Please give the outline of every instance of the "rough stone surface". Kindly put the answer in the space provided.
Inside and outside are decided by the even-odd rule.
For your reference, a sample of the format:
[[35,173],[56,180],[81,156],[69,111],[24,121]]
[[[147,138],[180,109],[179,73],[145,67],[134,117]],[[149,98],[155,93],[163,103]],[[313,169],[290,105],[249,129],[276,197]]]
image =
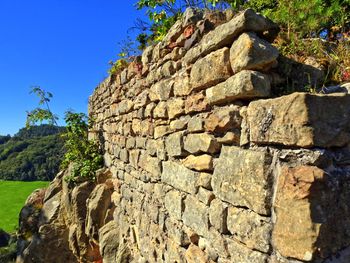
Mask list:
[[168,136],[165,141],[166,149],[167,152],[169,156],[174,156],[172,157],[178,156],[176,157],[181,156],[184,154],[183,144],[183,133],[181,132],[177,132]]
[[205,204],[202,203],[195,198],[191,196],[187,196],[185,200],[185,209],[183,213],[182,219],[185,225],[186,225],[191,228],[197,233],[200,235],[204,236],[208,235],[209,225],[208,214],[208,210]]
[[236,206],[247,207],[258,213],[267,215],[270,214],[271,208],[272,188],[272,179],[269,173],[269,166],[271,159],[267,152],[258,152],[251,150],[244,150],[237,147],[233,147],[223,146],[221,152],[220,157],[215,167],[212,182],[214,194],[223,200],[228,202]]
[[277,65],[277,58],[279,53],[276,47],[272,46],[269,42],[259,38],[253,33],[243,33],[233,44],[230,50],[230,61],[233,72],[237,73],[242,70],[254,70],[267,71],[273,66]]
[[227,233],[227,219],[228,209],[228,205],[223,202],[219,199],[215,198],[210,204],[209,215],[210,223],[221,233]]
[[339,147],[343,146],[349,142],[350,136],[349,130],[350,124],[350,108],[346,106],[350,103],[350,96],[343,94],[319,95],[303,93],[293,93],[293,94],[274,99],[263,100],[252,102],[249,106],[247,111],[248,117],[248,123],[250,131],[250,141],[261,144],[281,144],[289,146],[310,147]]
[[283,256],[295,258],[301,260],[310,261],[318,256],[325,258],[329,256],[332,252],[337,251],[350,242],[349,238],[348,225],[350,224],[348,203],[341,204],[342,200],[346,200],[350,195],[349,190],[349,179],[345,177],[334,178],[336,171],[329,174],[314,166],[307,166],[289,167],[282,167],[278,182],[276,199],[274,205],[276,212],[277,219],[273,232],[273,242],[278,250]]
[[256,71],[244,70],[226,80],[226,81],[206,90],[206,97],[209,104],[222,104],[236,100],[260,98],[269,97],[271,88],[270,85],[270,81],[267,75]]
[[183,162],[183,165],[188,168],[191,169],[198,171],[208,171],[213,170],[213,158],[209,155],[205,154],[203,155],[197,156],[191,155],[186,158]]
[[243,243],[249,248],[253,249],[267,253],[270,248],[270,244],[269,244],[272,225],[269,221],[269,219],[261,216],[249,210],[232,207],[228,208],[227,226],[229,231],[237,241],[238,240]]
[[215,85],[227,79],[232,75],[232,71],[230,65],[230,51],[228,48],[224,48],[210,54],[203,58],[196,61],[192,67],[190,79],[191,79],[191,90],[197,90],[204,89],[211,86]]
[[184,141],[184,149],[189,152],[193,154],[198,153],[213,153],[218,152],[219,149],[220,151],[220,146],[217,142],[214,137],[206,133],[202,133],[200,134],[191,134],[187,135]]

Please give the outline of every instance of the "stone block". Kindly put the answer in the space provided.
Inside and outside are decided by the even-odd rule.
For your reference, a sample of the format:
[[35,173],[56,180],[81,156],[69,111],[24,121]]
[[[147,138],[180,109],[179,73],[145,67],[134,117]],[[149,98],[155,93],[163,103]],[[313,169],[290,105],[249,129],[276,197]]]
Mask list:
[[256,71],[244,70],[231,77],[226,80],[226,81],[219,84],[206,90],[206,96],[208,103],[213,105],[226,103],[238,100],[247,99],[251,99],[269,97],[271,90],[270,81],[267,75]]
[[165,125],[160,125],[162,126],[158,126],[154,128],[154,138],[157,139],[162,137],[170,133],[171,133],[169,126]]
[[161,162],[158,158],[149,156],[148,154],[141,154],[139,162],[139,167],[140,167],[151,174],[152,174],[155,179],[156,179],[160,178],[161,172]]
[[190,78],[188,75],[184,75],[175,78],[174,83],[173,90],[174,88],[174,95],[177,96],[186,96],[190,94],[192,89],[191,88],[190,82]]
[[270,39],[276,36],[279,30],[277,25],[261,15],[257,14],[251,9],[246,9],[232,19],[228,22],[218,26],[215,29],[204,36],[198,45],[189,50],[186,54],[183,59],[186,64],[190,64],[197,60],[200,56],[204,56],[215,50],[222,48],[226,46],[230,46],[237,37],[243,32],[254,32],[261,33],[266,32]]
[[185,113],[185,101],[181,98],[174,98],[167,101],[167,110],[169,119],[173,119]]
[[233,147],[223,146],[221,152],[220,157],[217,161],[212,179],[212,185],[215,195],[221,199],[236,206],[247,207],[260,214],[269,215],[271,211],[272,185],[272,176],[269,171],[270,167],[271,158],[268,153],[263,151],[261,152],[241,149],[237,147]]
[[172,186],[177,189],[188,193],[194,194],[197,192],[198,188],[197,183],[198,177],[198,173],[195,172],[188,169],[180,164],[177,163],[173,161],[167,161],[163,162],[163,171],[162,175],[161,180],[165,183]]
[[215,153],[219,151],[221,146],[219,145],[213,136],[206,133],[203,133],[199,134],[191,134],[187,135],[184,141],[184,146],[185,150],[193,154],[202,153]]
[[173,79],[165,79],[167,80],[163,80],[156,83],[151,87],[149,93],[149,97],[151,101],[164,101],[169,99],[172,95],[174,82]]
[[154,109],[153,112],[153,117],[156,118],[163,118],[163,119],[168,117],[167,104],[166,102],[162,101],[161,102],[160,101]]
[[215,85],[226,80],[228,78],[233,74],[230,64],[230,50],[226,47],[216,51],[210,54],[203,58],[196,61],[192,68],[190,78],[191,90],[199,90],[207,88]]
[[227,221],[228,209],[228,205],[216,198],[210,203],[209,214],[209,219],[212,226],[218,231],[223,234],[226,234],[228,230],[227,229]]
[[177,132],[172,134],[171,134],[166,138],[165,143],[166,150],[169,156],[176,157],[182,156],[184,153],[183,133],[181,132]]
[[227,226],[229,231],[236,240],[238,240],[244,244],[249,248],[253,249],[267,253],[270,249],[270,242],[272,226],[270,218],[261,216],[251,210],[232,207],[228,208]]
[[258,251],[252,250],[242,244],[234,239],[227,238],[225,239],[228,249],[228,251],[230,255],[230,260],[229,262],[252,263],[263,263],[268,262],[269,255]]
[[186,114],[196,112],[202,112],[208,110],[209,106],[208,101],[206,97],[203,92],[201,92],[188,96],[185,102],[185,110]]
[[191,155],[184,159],[183,164],[185,167],[198,171],[212,171],[213,169],[213,160],[212,156],[205,154],[203,155],[197,156]]
[[193,132],[203,132],[204,130],[204,122],[202,117],[200,116],[195,116],[191,118],[188,123],[188,129],[187,127],[188,132],[192,133]]
[[274,208],[276,212],[276,221],[273,232],[273,243],[280,254],[285,257],[290,258],[295,258],[302,261],[309,261],[314,262],[320,258],[325,258],[347,246],[350,242],[349,233],[350,215],[349,202],[345,201],[350,199],[350,181],[347,176],[341,175],[337,172],[326,172],[314,166],[302,166],[292,167],[282,166],[279,177]]
[[210,132],[219,133],[224,133],[232,130],[235,128],[240,128],[242,120],[241,116],[240,115],[240,107],[238,106],[230,106],[228,107],[227,107],[215,109],[205,121],[205,127],[206,131]]
[[350,107],[350,95],[344,94],[335,94],[327,95],[300,93],[293,93],[293,94],[274,99],[262,100],[251,103],[247,110],[247,120],[250,131],[250,141],[260,144],[280,144],[290,146],[296,146],[308,148],[313,147],[340,147],[349,143],[350,139]]
[[175,219],[180,220],[181,220],[182,216],[182,213],[184,209],[184,204],[182,194],[178,191],[174,190],[169,192],[165,195],[164,203],[167,210],[170,216]]
[[192,229],[197,233],[202,236],[207,236],[208,234],[209,229],[208,210],[206,205],[202,203],[192,196],[189,195],[185,200],[185,209],[183,213],[182,219],[185,225],[186,225]]
[[205,204],[205,205],[209,206],[211,202],[215,197],[213,193],[213,192],[201,187],[200,186],[197,195],[198,200]]
[[243,33],[233,44],[230,50],[230,60],[232,69],[234,73],[236,73],[242,70],[248,70],[267,71],[273,66],[277,65],[277,59],[279,55],[278,49],[265,40],[258,37],[253,33]]

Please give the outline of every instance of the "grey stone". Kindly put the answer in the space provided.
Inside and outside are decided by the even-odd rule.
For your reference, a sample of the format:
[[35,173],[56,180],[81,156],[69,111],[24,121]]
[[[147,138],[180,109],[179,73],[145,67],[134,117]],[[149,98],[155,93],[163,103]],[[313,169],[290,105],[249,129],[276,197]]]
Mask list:
[[244,244],[249,248],[253,249],[267,253],[270,249],[270,244],[272,225],[269,218],[261,216],[247,209],[243,209],[234,207],[230,207],[228,210],[227,225],[228,229],[235,239],[238,240]]
[[208,235],[209,227],[208,210],[205,204],[202,203],[192,196],[189,195],[185,200],[185,209],[182,217],[184,224],[193,229],[198,234],[203,236],[207,236]]
[[172,218],[179,220],[181,220],[182,216],[182,213],[184,209],[184,205],[183,198],[180,192],[175,190],[168,192],[165,196],[164,203],[167,210]]
[[203,133],[199,134],[188,134],[185,139],[184,142],[184,149],[189,152],[194,154],[203,152],[206,153],[214,153],[219,151],[220,150],[220,146],[217,142],[213,136],[206,133]]
[[236,73],[242,70],[250,70],[267,71],[273,66],[277,65],[277,58],[279,55],[277,48],[273,46],[268,42],[258,37],[253,33],[243,33],[233,44],[230,50],[230,60],[232,69],[234,73]]
[[184,148],[183,141],[183,133],[181,132],[177,132],[172,134],[171,134],[166,138],[165,142],[166,150],[169,156],[178,157],[178,156],[182,156],[184,153],[183,146]]
[[206,90],[206,96],[209,104],[221,104],[237,100],[269,97],[271,90],[270,81],[267,75],[256,71],[243,70],[226,80],[226,81],[219,84]]
[[264,100],[253,102],[249,105],[247,112],[247,120],[250,132],[250,141],[260,144],[280,144],[290,146],[297,146],[306,148],[315,147],[339,147],[344,146],[350,142],[350,109],[348,106],[350,103],[350,95],[337,93],[338,94],[321,95],[302,93],[293,93],[293,94],[274,99]]
[[209,214],[209,219],[212,226],[221,233],[226,234],[228,230],[227,229],[227,221],[228,209],[228,205],[216,198],[210,203]]
[[237,147],[233,147],[223,146],[221,152],[220,156],[215,167],[212,181],[212,185],[215,195],[221,199],[230,203],[236,206],[247,207],[260,214],[269,215],[271,210],[272,186],[272,176],[269,170],[271,159],[268,153],[241,149]]
[[230,50],[227,48],[223,48],[212,53],[203,58],[196,61],[192,67],[190,79],[191,83],[191,90],[199,90],[204,89],[208,87],[213,86],[227,79],[233,74],[231,69],[230,62]]
[[163,163],[163,171],[161,179],[162,181],[163,182],[172,186],[179,190],[184,191],[188,193],[194,194],[197,192],[198,188],[197,183],[198,177],[198,173],[194,172],[175,162],[171,161],[166,161],[164,162]]

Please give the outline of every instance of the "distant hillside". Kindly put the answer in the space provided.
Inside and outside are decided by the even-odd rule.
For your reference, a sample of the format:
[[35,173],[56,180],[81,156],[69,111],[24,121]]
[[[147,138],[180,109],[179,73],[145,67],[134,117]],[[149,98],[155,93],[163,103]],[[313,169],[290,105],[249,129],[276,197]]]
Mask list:
[[63,127],[57,127],[50,125],[42,125],[38,126],[34,126],[28,129],[24,128],[12,137],[8,135],[6,136],[0,136],[0,180],[9,180],[32,181],[38,180],[45,181],[53,179],[57,172],[64,153],[63,144],[60,134],[66,129]]

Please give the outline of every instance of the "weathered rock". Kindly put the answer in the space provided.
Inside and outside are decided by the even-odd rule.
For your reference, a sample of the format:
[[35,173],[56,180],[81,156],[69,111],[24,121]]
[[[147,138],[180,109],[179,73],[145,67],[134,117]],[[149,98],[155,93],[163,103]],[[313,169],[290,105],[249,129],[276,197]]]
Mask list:
[[192,171],[177,163],[172,161],[165,161],[167,162],[163,162],[163,170],[161,178],[162,182],[163,182],[172,186],[179,190],[184,191],[188,193],[194,194],[196,193],[198,189],[197,182],[199,176],[196,172]]
[[195,112],[199,112],[206,111],[208,108],[209,107],[207,98],[206,97],[203,92],[199,92],[190,96],[188,96],[185,102],[185,110],[186,114]]
[[249,248],[253,249],[267,253],[270,249],[270,236],[272,228],[269,218],[263,217],[249,210],[240,208],[230,207],[228,210],[227,225],[228,229],[235,239],[238,240],[244,244]]
[[181,98],[173,98],[167,102],[167,110],[169,119],[173,119],[185,113],[185,101]]
[[270,86],[270,81],[267,75],[256,71],[243,70],[226,80],[226,81],[206,90],[206,97],[209,104],[220,104],[230,102],[237,100],[246,99],[262,98],[270,96],[271,87]]
[[146,154],[142,154],[140,157],[139,164],[140,167],[151,174],[155,178],[153,179],[157,179],[160,178],[161,172],[161,162],[158,158],[152,157]]
[[247,116],[250,132],[250,141],[260,144],[279,144],[291,146],[298,146],[307,148],[312,147],[340,147],[346,145],[350,140],[350,108],[346,106],[350,103],[350,96],[343,94],[321,95],[302,93],[296,93],[274,99],[264,100],[253,102],[249,105],[247,112]]
[[209,214],[209,218],[210,222],[215,228],[217,230],[221,233],[227,233],[227,221],[228,209],[228,205],[216,198],[210,203]]
[[190,94],[192,89],[191,88],[190,82],[190,78],[189,76],[184,74],[183,76],[178,76],[180,77],[175,78],[174,83],[173,90],[174,88],[174,95],[177,96],[186,96]]
[[177,132],[168,136],[165,141],[166,149],[167,152],[169,156],[173,156],[175,157],[182,156],[184,153],[183,133],[181,132]]
[[206,133],[203,133],[199,134],[191,134],[187,135],[184,141],[184,149],[189,152],[193,154],[198,153],[203,153],[201,152],[208,153],[214,153],[219,151],[221,146],[219,145],[213,136],[210,135]]
[[198,234],[203,236],[207,236],[208,234],[209,227],[208,210],[205,204],[204,204],[200,202],[195,198],[190,195],[185,199],[185,209],[183,213],[182,219],[185,225],[186,225],[194,230]]
[[190,79],[191,81],[191,90],[200,90],[217,84],[227,79],[232,75],[232,71],[230,65],[230,51],[228,48],[224,48],[210,54],[203,58],[196,61],[196,62],[192,67]]
[[167,104],[166,102],[162,101],[161,102],[160,101],[154,109],[153,112],[153,117],[156,118],[163,118],[163,119],[168,117]]
[[186,249],[185,257],[187,262],[190,263],[211,263],[214,261],[209,260],[208,255],[205,253],[198,247],[192,244],[191,244],[187,250]]
[[240,243],[232,239],[226,238],[225,241],[226,241],[231,260],[230,262],[251,263],[263,263],[267,262],[269,256],[266,254],[262,253],[258,251],[252,250],[248,248]]
[[[54,262],[61,263],[72,262],[76,262],[76,258],[70,250],[68,244],[68,231],[64,225],[51,224],[47,224],[40,227],[38,234],[35,235],[27,248],[17,258],[18,262],[32,263],[45,262]],[[56,249],[51,249],[54,247]]]
[[189,133],[194,132],[203,132],[204,130],[204,122],[202,117],[200,116],[196,116],[194,117],[193,117],[189,120],[187,129]]
[[220,156],[215,167],[212,181],[212,185],[215,195],[221,199],[230,203],[236,206],[247,207],[260,214],[266,215],[270,214],[271,206],[272,191],[271,186],[272,182],[272,178],[269,171],[269,166],[271,159],[268,153],[264,152],[259,152],[251,150],[244,150],[237,147],[233,147],[223,146],[221,152]]
[[110,188],[105,184],[101,184],[96,186],[89,197],[87,201],[87,209],[86,226],[85,233],[92,239],[98,241],[98,232],[100,228],[104,225],[104,221],[107,211],[111,204],[111,196],[112,192]]
[[200,186],[197,195],[198,200],[205,204],[205,205],[209,206],[211,202],[215,197],[213,193],[213,192],[201,187]]
[[168,99],[171,97],[173,88],[174,82],[172,79],[168,79],[166,80],[160,81],[154,84],[150,89],[149,93],[149,97],[151,101],[157,101],[159,100],[163,101]]
[[223,108],[219,108],[213,111],[213,112],[205,121],[205,128],[208,132],[223,133],[224,133],[231,130],[235,128],[239,128],[241,125],[241,119],[242,119],[239,112],[240,111],[240,107],[236,106],[230,106]]
[[277,65],[277,58],[279,54],[278,50],[268,42],[258,37],[253,33],[243,33],[233,44],[230,50],[230,61],[233,72],[236,73],[242,70],[248,70],[267,71],[273,66]]
[[207,171],[213,170],[213,158],[209,155],[205,154],[203,155],[197,156],[191,155],[186,158],[183,162],[183,165],[188,168],[191,169],[199,171],[204,171],[209,170]]
[[123,246],[120,242],[120,238],[119,227],[115,221],[111,221],[101,228],[99,232],[100,239],[99,240],[99,247],[101,255],[103,258],[103,262],[110,263],[120,262],[121,263],[125,263],[129,262],[128,258],[129,253],[127,249],[123,251]]
[[279,31],[278,26],[269,20],[250,9],[247,9],[234,18],[228,22],[219,26],[214,30],[205,35],[197,46],[188,51],[184,57],[185,63],[191,63],[195,61],[198,57],[202,56],[202,57],[211,52],[220,48],[231,45],[235,38],[243,32],[268,32],[271,38],[277,35],[278,31]]
[[276,248],[283,256],[294,258],[305,261],[311,261],[318,257],[326,258],[332,253],[338,251],[350,242],[348,226],[350,224],[349,209],[349,204],[343,201],[349,198],[350,194],[349,187],[350,183],[349,179],[343,176],[336,178],[334,173],[328,174],[322,170],[314,166],[300,166],[292,168],[283,166],[280,173],[277,188],[277,193],[274,206],[276,213],[276,223],[273,232],[273,242]]
[[175,218],[173,219],[181,220],[182,216],[182,213],[184,209],[184,206],[183,197],[179,191],[174,190],[169,192],[165,195],[165,197],[164,202],[165,206],[171,217]]

